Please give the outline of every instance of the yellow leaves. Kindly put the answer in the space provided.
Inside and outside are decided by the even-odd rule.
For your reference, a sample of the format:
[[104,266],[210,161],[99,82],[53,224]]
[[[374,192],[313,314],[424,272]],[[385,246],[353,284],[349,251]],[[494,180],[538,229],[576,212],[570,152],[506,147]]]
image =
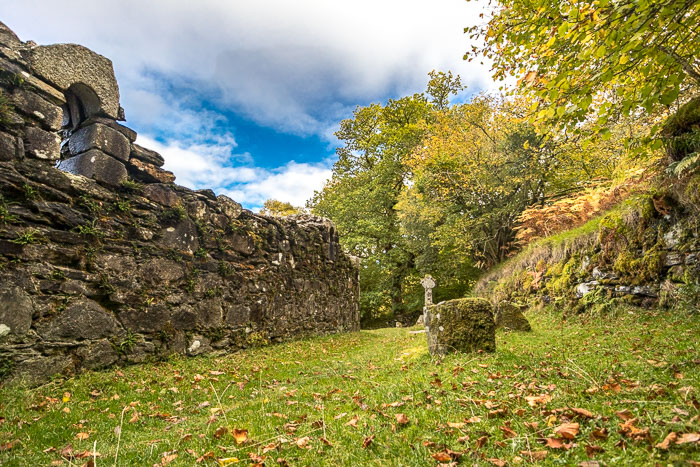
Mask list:
[[232,457],[229,458],[226,458],[218,459],[217,463],[218,461],[219,466],[225,466],[233,464],[238,463],[240,462],[238,458]]
[[65,403],[69,402],[71,399],[71,393],[69,392],[65,392],[62,398],[62,402]]

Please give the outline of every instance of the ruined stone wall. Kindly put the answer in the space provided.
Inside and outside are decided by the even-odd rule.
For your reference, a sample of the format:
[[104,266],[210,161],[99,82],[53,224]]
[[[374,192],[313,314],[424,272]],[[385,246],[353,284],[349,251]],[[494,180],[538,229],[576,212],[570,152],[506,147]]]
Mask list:
[[163,157],[135,144],[136,133],[117,122],[125,117],[110,60],[77,45],[38,46],[22,42],[0,22],[0,379],[24,379],[39,382],[56,375],[109,366],[121,362],[141,362],[175,353],[191,355],[263,344],[302,335],[358,330],[358,265],[341,250],[333,223],[310,216],[272,218],[254,214],[227,197],[205,190],[194,191],[175,185],[173,174],[162,169]]

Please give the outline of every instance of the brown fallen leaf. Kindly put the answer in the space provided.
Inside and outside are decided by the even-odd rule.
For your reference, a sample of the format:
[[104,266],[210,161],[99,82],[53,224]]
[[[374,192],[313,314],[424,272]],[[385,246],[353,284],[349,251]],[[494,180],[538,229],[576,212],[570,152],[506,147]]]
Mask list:
[[478,416],[473,416],[466,420],[466,423],[470,423],[470,424],[482,422],[482,418]]
[[319,440],[324,444],[328,446],[333,446],[331,442],[324,437],[320,437]]
[[397,413],[399,414],[395,414],[395,418],[398,425],[405,425],[409,423],[409,420],[407,416],[403,413]]
[[535,431],[537,430],[539,426],[539,422],[525,422],[525,426],[531,430]]
[[488,439],[488,437],[486,436],[482,436],[476,440],[475,447],[475,449],[478,449],[484,446],[486,443]]
[[697,443],[700,442],[700,434],[698,433],[684,433],[679,436],[675,442],[675,444]]
[[85,440],[89,438],[89,433],[84,432],[80,432],[76,434],[75,438],[79,440]]
[[440,462],[450,462],[452,459],[450,455],[445,451],[442,451],[432,454],[431,453],[431,457],[436,460]]
[[593,460],[591,461],[583,461],[578,464],[578,467],[600,467],[600,465],[598,461]]
[[605,451],[601,446],[588,444],[585,447],[586,453],[589,458],[593,457],[596,453],[601,453]]
[[359,420],[359,416],[357,415],[356,415],[348,422],[344,424],[347,426],[349,426],[356,427]]
[[554,429],[555,434],[556,434],[563,438],[568,439],[574,439],[579,431],[580,425],[577,423],[565,423],[560,425]]
[[159,464],[157,465],[161,466],[164,466],[169,464],[175,460],[178,456],[177,452],[172,454],[167,454],[163,455]]
[[366,449],[367,447],[371,445],[375,437],[375,435],[374,434],[364,438],[362,445],[362,447]]
[[585,409],[581,408],[569,408],[569,410],[575,414],[585,418],[592,418],[594,417],[593,413]]
[[466,423],[462,422],[449,422],[447,423],[448,427],[453,428],[460,429],[466,426]]
[[525,396],[526,401],[527,401],[529,406],[531,407],[535,407],[539,405],[545,405],[551,400],[551,396],[548,394],[541,394],[543,395],[533,396]]
[[670,432],[664,439],[662,442],[658,443],[655,447],[659,449],[667,450],[668,449],[670,444],[675,442],[677,439],[677,434],[674,432]]
[[19,440],[17,439],[14,440],[0,445],[0,452],[5,451],[7,451],[13,449],[16,444],[19,443]]
[[620,411],[616,411],[615,414],[624,421],[627,421],[634,418],[634,415],[628,410],[627,409]]
[[312,447],[308,445],[311,440],[311,438],[307,436],[304,437],[300,438],[298,438],[295,442],[295,444],[300,448],[305,449],[309,449]]
[[565,449],[565,445],[562,439],[556,438],[546,438],[545,441],[546,446],[553,449]]
[[222,427],[217,428],[214,433],[214,438],[219,439],[223,436],[228,433],[228,429],[226,427],[220,426]]
[[506,461],[496,458],[487,458],[486,461],[498,467],[503,467],[507,465]]
[[240,444],[245,443],[248,439],[248,430],[244,429],[235,429],[235,427],[232,431],[232,434],[236,443],[236,444]]
[[537,451],[533,451],[523,450],[524,451],[520,451],[520,454],[528,458],[531,462],[534,461],[538,461],[542,460],[547,456],[548,452],[544,450]]
[[518,436],[516,432],[513,431],[513,430],[506,426],[500,426],[499,429],[503,432],[504,436],[504,438],[514,438]]

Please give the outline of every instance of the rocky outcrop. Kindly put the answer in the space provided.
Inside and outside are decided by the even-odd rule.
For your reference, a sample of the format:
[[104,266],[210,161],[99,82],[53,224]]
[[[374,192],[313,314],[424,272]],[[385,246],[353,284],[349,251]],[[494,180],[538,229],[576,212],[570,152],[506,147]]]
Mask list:
[[481,351],[492,352],[496,351],[495,336],[495,324],[491,305],[487,300],[480,298],[464,298],[443,302],[425,307],[424,321],[430,355],[442,355],[454,352],[470,352]]
[[21,41],[0,23],[0,285],[0,379],[43,381],[57,373],[70,374],[120,363],[141,362],[175,353],[190,355],[229,350],[311,334],[358,330],[359,268],[355,261],[341,250],[335,226],[327,220],[310,216],[271,218],[251,213],[229,198],[206,190],[195,191],[174,185],[174,175],[161,168],[165,160],[157,153],[134,144],[136,133],[115,121],[121,117],[118,89],[109,60],[77,45],[38,47]]

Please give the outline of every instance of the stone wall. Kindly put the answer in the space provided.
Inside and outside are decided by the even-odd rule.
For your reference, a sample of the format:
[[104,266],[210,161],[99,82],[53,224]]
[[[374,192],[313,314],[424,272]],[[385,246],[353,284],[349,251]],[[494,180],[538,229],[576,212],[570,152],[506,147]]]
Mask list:
[[39,46],[21,41],[0,22],[0,379],[27,379],[35,383],[51,377],[126,362],[141,362],[175,353],[191,355],[258,345],[303,335],[358,330],[359,266],[339,247],[337,231],[329,220],[307,216],[272,218],[254,214],[227,197],[208,190],[193,191],[174,184],[174,175],[162,169],[164,161],[159,154],[134,144],[136,133],[116,121],[124,118],[111,61],[78,45]]

